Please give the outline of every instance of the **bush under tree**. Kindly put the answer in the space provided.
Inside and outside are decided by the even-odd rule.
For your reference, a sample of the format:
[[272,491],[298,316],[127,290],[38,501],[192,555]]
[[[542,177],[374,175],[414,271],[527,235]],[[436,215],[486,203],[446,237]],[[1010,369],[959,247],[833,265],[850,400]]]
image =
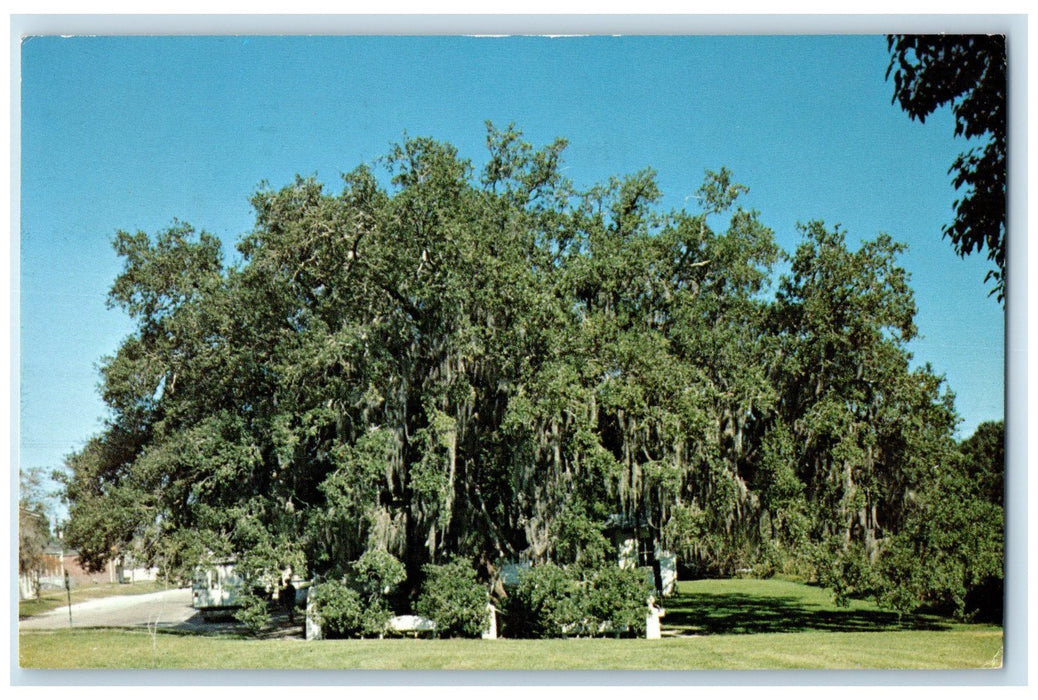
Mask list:
[[589,581],[588,611],[593,619],[600,623],[598,627],[615,636],[636,636],[644,634],[649,600],[654,591],[654,586],[645,569],[623,568],[615,566],[604,566],[595,570]]
[[311,613],[326,638],[344,638],[362,636],[369,626],[366,614],[366,607],[359,592],[344,579],[322,581],[311,589]]
[[516,637],[551,638],[563,635],[564,630],[582,631],[588,617],[587,602],[583,582],[574,570],[551,563],[544,563],[526,569],[520,576],[519,583],[505,601],[507,636]]
[[653,586],[644,569],[624,568],[608,563],[595,567],[561,566],[551,563],[532,566],[521,575],[519,583],[506,600],[507,634],[514,637],[550,638],[571,636],[640,635],[644,630],[649,598],[653,593]]
[[382,548],[368,549],[350,568],[350,572],[342,577],[321,582],[313,587],[311,610],[324,635],[333,638],[339,637],[382,636],[386,631],[388,623],[393,614],[389,601],[390,592],[405,579],[403,564]]
[[436,635],[448,637],[479,637],[489,624],[489,597],[486,585],[479,581],[475,569],[465,560],[456,558],[446,564],[425,566],[425,579],[415,607],[417,613],[436,622]]

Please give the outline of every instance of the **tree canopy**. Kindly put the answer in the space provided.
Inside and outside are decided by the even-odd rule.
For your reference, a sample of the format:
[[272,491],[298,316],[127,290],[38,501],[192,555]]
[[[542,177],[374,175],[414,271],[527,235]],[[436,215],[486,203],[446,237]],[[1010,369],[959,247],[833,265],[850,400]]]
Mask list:
[[49,517],[49,499],[44,486],[46,476],[41,469],[19,470],[18,567],[19,575],[28,577],[36,595],[40,596],[40,577],[45,564],[44,555],[51,535]]
[[[486,163],[479,172],[449,144],[415,137],[389,150],[382,179],[365,165],[346,174],[338,194],[308,178],[254,194],[255,228],[238,242],[241,264],[226,266],[217,239],[180,222],[154,236],[118,232],[114,246],[124,262],[109,301],[130,315],[137,328],[102,365],[102,393],[111,411],[104,430],[67,461],[68,539],[94,567],[129,546],[171,572],[186,572],[206,555],[236,556],[243,570],[339,574],[369,551],[388,552],[405,564],[403,587],[414,597],[430,566],[466,558],[488,581],[504,562],[522,560],[569,565],[615,557],[604,529],[610,515],[624,515],[693,572],[802,572],[820,579],[842,566],[881,573],[888,541],[907,526],[907,507],[941,470],[962,468],[952,436],[957,420],[951,395],[930,368],[910,369],[906,344],[915,335],[913,295],[897,257],[904,247],[883,234],[852,251],[841,228],[805,224],[802,244],[788,257],[758,214],[738,205],[745,190],[726,169],[706,173],[699,212],[662,211],[654,171],[646,170],[580,190],[563,175],[564,140],[536,149],[514,128],[488,127]],[[875,593],[905,568],[900,565],[848,591]],[[776,278],[773,266],[785,257],[791,270]]]
[[891,58],[886,77],[893,72],[894,84],[893,98],[911,118],[924,122],[926,117],[945,105],[951,105],[955,120],[955,135],[980,141],[977,145],[960,154],[949,168],[956,191],[964,188],[963,196],[955,202],[956,218],[943,229],[959,255],[964,256],[987,249],[987,256],[996,266],[985,277],[995,282],[993,292],[1004,302],[1005,262],[1007,154],[1006,71],[1007,63],[1006,38],[1002,35],[892,35],[887,37]]

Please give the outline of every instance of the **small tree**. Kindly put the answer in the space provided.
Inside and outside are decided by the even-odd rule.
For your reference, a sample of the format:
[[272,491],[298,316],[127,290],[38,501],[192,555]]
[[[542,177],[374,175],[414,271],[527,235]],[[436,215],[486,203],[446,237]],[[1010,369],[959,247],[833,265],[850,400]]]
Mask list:
[[464,560],[455,559],[443,565],[427,565],[423,567],[426,579],[416,604],[416,612],[435,621],[437,633],[447,636],[477,637],[486,629],[489,619],[488,603],[489,599],[486,587],[478,581],[475,569]]
[[381,601],[391,592],[392,588],[406,579],[405,566],[395,557],[383,548],[368,549],[353,565],[357,590],[370,603]]
[[395,587],[406,579],[405,567],[401,562],[382,548],[368,549],[353,565],[354,576],[350,579],[350,583],[359,594],[364,605],[360,632],[364,635],[382,635],[393,613],[388,603],[387,597]]
[[269,598],[252,589],[243,590],[238,595],[239,608],[234,614],[234,618],[245,626],[248,632],[257,637],[270,622],[271,618]]
[[42,488],[42,475],[40,469],[31,469],[27,471],[20,471],[19,518],[19,574],[29,576],[36,597],[40,597],[40,583],[44,560],[44,553],[50,534],[45,499]]

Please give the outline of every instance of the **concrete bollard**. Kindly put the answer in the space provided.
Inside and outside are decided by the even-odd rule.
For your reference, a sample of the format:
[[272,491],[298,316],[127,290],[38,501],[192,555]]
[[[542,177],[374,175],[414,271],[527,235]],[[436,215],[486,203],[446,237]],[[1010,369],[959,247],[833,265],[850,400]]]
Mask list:
[[492,604],[488,603],[487,607],[489,617],[487,629],[483,631],[481,635],[483,639],[497,639],[496,609]]
[[661,629],[660,618],[665,616],[665,611],[661,608],[655,606],[655,599],[651,596],[648,600],[648,610],[646,618],[646,639],[661,639]]
[[324,639],[320,624],[317,620],[313,610],[313,593],[315,588],[312,584],[308,592],[306,605],[305,630],[305,638],[307,641]]

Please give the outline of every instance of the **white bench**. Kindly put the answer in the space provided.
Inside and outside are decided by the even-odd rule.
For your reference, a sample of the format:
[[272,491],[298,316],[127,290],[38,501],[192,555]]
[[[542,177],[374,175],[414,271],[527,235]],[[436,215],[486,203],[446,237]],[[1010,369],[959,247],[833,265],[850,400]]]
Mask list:
[[399,633],[410,633],[416,636],[422,632],[434,633],[436,629],[436,625],[434,621],[418,615],[399,615],[391,618],[387,624],[387,629],[392,632]]

